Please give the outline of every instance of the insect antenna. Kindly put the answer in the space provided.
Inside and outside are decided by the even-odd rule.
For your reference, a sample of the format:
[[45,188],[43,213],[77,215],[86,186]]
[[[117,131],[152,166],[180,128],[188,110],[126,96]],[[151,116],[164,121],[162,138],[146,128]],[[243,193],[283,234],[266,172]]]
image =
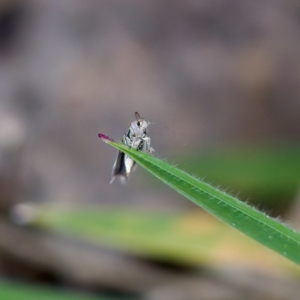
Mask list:
[[141,119],[140,118],[140,116],[138,112],[135,112],[136,121],[137,120]]

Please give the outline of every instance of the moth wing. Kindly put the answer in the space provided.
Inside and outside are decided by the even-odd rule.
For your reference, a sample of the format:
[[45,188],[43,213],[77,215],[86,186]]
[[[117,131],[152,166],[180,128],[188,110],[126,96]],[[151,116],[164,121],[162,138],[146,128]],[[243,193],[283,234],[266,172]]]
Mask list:
[[127,180],[127,177],[125,163],[125,155],[123,152],[119,151],[115,162],[113,166],[112,174],[112,178],[110,182],[110,184],[113,182],[116,176],[122,176],[124,179],[124,176]]

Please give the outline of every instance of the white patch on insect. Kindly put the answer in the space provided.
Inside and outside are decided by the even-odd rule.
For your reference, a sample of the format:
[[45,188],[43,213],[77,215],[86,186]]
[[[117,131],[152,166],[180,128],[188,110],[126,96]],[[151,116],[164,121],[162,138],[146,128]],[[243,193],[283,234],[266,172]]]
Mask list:
[[[131,148],[148,153],[152,153],[154,150],[150,145],[151,139],[147,135],[147,128],[150,122],[145,120],[141,118],[138,112],[135,113],[136,120],[132,122],[126,134],[123,136],[122,141],[123,144],[128,146]],[[111,183],[113,182],[116,176],[119,176],[122,183],[126,183],[128,179],[129,175],[133,169],[135,165],[135,161],[133,161],[130,157],[123,153],[124,152],[119,151],[115,162],[113,166]]]

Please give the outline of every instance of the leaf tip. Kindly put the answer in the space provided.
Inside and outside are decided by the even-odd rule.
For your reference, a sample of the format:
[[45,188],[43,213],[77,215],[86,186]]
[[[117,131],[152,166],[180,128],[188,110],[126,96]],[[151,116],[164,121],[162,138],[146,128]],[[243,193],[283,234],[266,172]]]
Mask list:
[[113,140],[107,136],[103,134],[99,133],[98,136],[98,137],[102,139],[102,141],[106,142],[104,143],[114,142],[114,140]]

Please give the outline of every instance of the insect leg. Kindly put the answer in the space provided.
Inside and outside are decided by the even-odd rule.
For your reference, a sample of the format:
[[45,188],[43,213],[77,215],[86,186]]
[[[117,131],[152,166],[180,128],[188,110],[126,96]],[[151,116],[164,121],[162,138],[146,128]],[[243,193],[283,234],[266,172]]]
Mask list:
[[147,153],[153,153],[154,151],[154,150],[150,145],[151,140],[150,137],[146,136],[145,136],[141,139],[144,141],[143,146],[142,152],[143,151]]

